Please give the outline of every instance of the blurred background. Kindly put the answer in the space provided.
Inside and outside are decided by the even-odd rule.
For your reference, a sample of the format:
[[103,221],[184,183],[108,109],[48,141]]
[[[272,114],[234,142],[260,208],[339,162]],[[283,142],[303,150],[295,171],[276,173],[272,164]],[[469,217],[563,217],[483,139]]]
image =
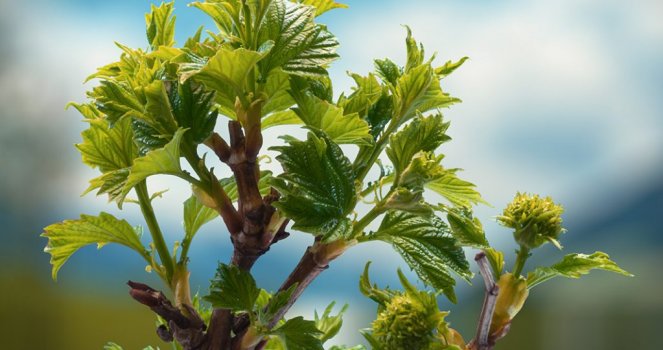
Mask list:
[[[405,57],[403,25],[408,24],[429,53],[438,52],[438,63],[468,55],[471,60],[444,82],[443,88],[465,102],[445,111],[453,141],[443,146],[446,167],[464,168],[463,177],[474,182],[491,205],[477,209],[492,243],[513,260],[510,232],[496,225],[493,219],[519,190],[549,195],[566,207],[564,253],[548,247],[539,250],[528,265],[553,264],[566,253],[602,250],[636,276],[630,279],[598,271],[580,281],[557,279],[535,289],[508,336],[496,349],[663,349],[663,278],[663,236],[659,227],[663,211],[663,5],[659,0],[446,1],[347,0],[350,9],[333,11],[320,18],[341,41],[340,59],[331,70],[337,96],[352,85],[345,71],[364,73],[372,69],[373,58],[391,57],[402,63]],[[67,101],[82,101],[94,83],[82,83],[97,67],[116,60],[120,53],[113,40],[132,47],[147,47],[143,17],[152,2],[145,0],[88,1],[84,0],[0,1],[0,317],[1,349],[101,349],[107,341],[114,341],[131,350],[150,345],[166,346],[155,337],[153,313],[129,299],[125,282],[130,278],[161,288],[158,280],[145,272],[142,260],[127,250],[110,245],[99,251],[90,246],[76,253],[62,269],[57,284],[50,279],[49,257],[42,250],[47,241],[39,236],[44,226],[85,213],[111,212],[136,225],[143,224],[138,209],[127,205],[122,214],[103,198],[79,197],[95,173],[83,165],[74,146],[84,125],[75,110],[63,110]],[[373,260],[372,278],[381,285],[397,286],[396,268],[406,268],[388,246],[377,244],[356,247],[337,261],[307,291],[290,314],[310,316],[333,300],[351,304],[338,342],[352,345],[363,342],[357,330],[368,326],[375,315],[375,304],[359,295],[356,282],[366,260]],[[218,261],[228,261],[231,245],[220,219],[205,227],[191,248],[192,283],[203,295]],[[312,238],[296,232],[259,261],[254,270],[261,287],[275,291]],[[157,178],[149,183],[153,190],[171,188],[155,206],[170,243],[181,238],[181,203],[188,195],[188,186],[168,178]],[[473,336],[483,293],[479,276],[471,286],[459,281],[459,307],[440,298],[440,308],[453,310],[449,320],[469,339]],[[212,23],[185,1],[176,0],[177,40],[180,44],[202,24],[214,30]],[[302,134],[297,127],[272,130],[269,140],[282,133]]]

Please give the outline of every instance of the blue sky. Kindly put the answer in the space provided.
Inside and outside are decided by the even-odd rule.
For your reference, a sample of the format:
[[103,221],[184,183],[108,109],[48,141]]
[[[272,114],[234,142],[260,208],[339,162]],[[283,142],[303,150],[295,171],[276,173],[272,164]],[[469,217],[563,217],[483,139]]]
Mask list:
[[[341,59],[330,71],[338,94],[351,88],[346,71],[365,73],[372,69],[373,58],[391,57],[402,62],[404,58],[404,25],[409,25],[429,53],[438,52],[438,62],[469,56],[470,60],[442,85],[447,91],[465,101],[444,113],[452,123],[450,133],[454,141],[442,147],[447,167],[464,168],[463,176],[477,184],[484,197],[495,206],[479,208],[478,215],[488,228],[490,240],[503,247],[506,236],[491,220],[517,191],[530,191],[552,196],[567,207],[566,221],[572,223],[618,209],[663,175],[663,2],[650,0],[462,1],[347,1],[350,7],[320,17],[339,38]],[[0,73],[1,141],[0,159],[18,164],[3,170],[2,193],[17,201],[30,201],[47,194],[56,204],[49,215],[54,221],[103,210],[117,212],[102,199],[90,196],[77,198],[95,172],[82,166],[72,145],[83,126],[75,112],[62,110],[67,101],[81,101],[90,86],[81,83],[97,67],[115,60],[120,53],[112,41],[145,48],[143,15],[151,2],[140,0],[93,1],[5,1],[0,19],[2,45],[12,49],[2,52]],[[394,282],[395,255],[384,246],[369,246],[350,253],[335,265],[339,272],[327,272],[320,286],[330,286],[337,278],[354,290],[345,294],[356,298],[353,282],[366,259],[381,261],[385,280]],[[180,236],[179,199],[188,196],[188,187],[171,179],[161,177],[151,182],[152,187],[172,189],[157,206],[168,229],[169,241]],[[193,251],[211,259],[225,259],[228,252],[227,236],[214,232],[222,229],[219,222],[202,233]],[[178,24],[177,39],[180,43],[201,24],[213,30],[211,22],[195,9],[186,7],[186,1],[176,1]],[[63,268],[63,277],[87,274],[95,266],[76,266],[85,261],[112,261],[122,254],[111,248],[109,254],[87,251]],[[311,237],[301,234],[279,244],[261,268],[304,249]],[[332,297],[319,287],[305,297],[297,310],[309,310],[310,304],[323,305]],[[22,192],[15,190],[49,165],[48,186],[38,183]],[[209,260],[194,262],[200,284],[207,280],[213,268]],[[30,145],[37,145],[49,155],[50,162],[30,156]],[[258,272],[266,284],[275,289],[281,276]],[[18,139],[16,135],[32,135],[30,131],[46,133],[42,140]],[[279,132],[297,134],[301,131],[282,129],[270,132],[267,140],[274,140]],[[135,208],[124,215],[137,225],[141,221]],[[132,260],[119,264],[128,269]]]

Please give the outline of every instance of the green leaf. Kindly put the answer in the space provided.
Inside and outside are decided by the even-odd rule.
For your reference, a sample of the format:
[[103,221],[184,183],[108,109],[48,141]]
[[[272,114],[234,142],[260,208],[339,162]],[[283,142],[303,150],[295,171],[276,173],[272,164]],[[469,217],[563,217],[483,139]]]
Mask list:
[[470,210],[466,209],[447,209],[447,219],[450,225],[452,234],[462,245],[478,248],[485,248],[489,246],[489,244],[485,236],[485,233],[482,225],[478,218],[473,218]]
[[495,279],[499,279],[503,272],[505,263],[504,258],[504,254],[502,252],[490,247],[483,249],[494,273]]
[[322,332],[317,329],[314,321],[305,320],[300,316],[289,320],[279,327],[271,331],[270,334],[277,336],[281,339],[285,346],[285,350],[323,350],[322,341],[318,338]]
[[197,199],[195,195],[193,195],[184,202],[183,212],[185,235],[184,242],[190,242],[201,227],[219,216],[218,212],[204,205]]
[[228,265],[220,263],[215,276],[211,281],[210,290],[210,294],[203,298],[212,304],[216,308],[221,308],[239,312],[243,311],[248,312],[252,311],[260,293],[260,289],[258,289],[255,281],[249,272],[240,269],[234,265]]
[[286,110],[284,111],[276,112],[271,114],[267,117],[262,120],[261,126],[263,130],[273,127],[283,125],[295,125],[304,123],[301,120],[294,111],[290,110]]
[[448,61],[442,66],[435,68],[435,74],[441,79],[451,74],[452,73],[464,63],[468,58],[469,57],[464,57],[460,59],[460,60],[456,62]]
[[146,99],[145,112],[140,118],[154,130],[156,135],[163,138],[170,138],[173,133],[177,130],[177,124],[173,114],[173,109],[166,88],[166,82],[157,79],[142,89]]
[[261,299],[266,294],[269,298],[266,302],[261,302],[260,298],[256,304],[260,308],[258,312],[259,314],[259,320],[264,324],[268,324],[275,315],[284,307],[289,303],[290,299],[297,288],[297,282],[289,288],[285,290],[276,292],[273,296],[266,292],[263,293],[264,290],[261,290]]
[[614,272],[622,275],[631,277],[633,275],[622,269],[614,262],[609,258],[608,254],[598,251],[590,255],[584,254],[570,254],[565,256],[562,261],[549,267],[541,267],[529,273],[527,277],[527,284],[530,289],[541,283],[558,276],[577,279],[595,269],[597,269]]
[[443,122],[441,114],[425,117],[420,116],[416,118],[409,124],[400,131],[390,137],[389,142],[389,146],[386,150],[387,155],[392,162],[394,166],[396,173],[400,174],[410,163],[413,157],[420,151],[431,152],[451,138],[445,134],[450,124]]
[[100,82],[100,84],[87,94],[96,101],[98,109],[106,115],[111,126],[115,124],[120,119],[133,116],[143,118],[144,108],[143,104],[139,101],[132,90],[124,84],[112,81],[105,80]]
[[215,92],[211,91],[206,91],[202,85],[195,84],[190,80],[181,84],[175,83],[170,83],[166,85],[169,100],[172,107],[174,117],[179,127],[189,129],[184,139],[189,140],[195,144],[199,144],[205,141],[211,134],[215,126],[218,113],[213,110]]
[[343,108],[344,114],[349,115],[347,114],[357,113],[361,118],[365,117],[370,109],[382,96],[383,89],[376,78],[372,73],[365,77],[355,74],[350,74],[357,86],[354,89],[353,93],[346,99],[342,101],[339,101],[339,106]]
[[146,122],[140,119],[132,119],[131,125],[134,135],[134,140],[139,150],[139,155],[142,156],[153,150],[163,148],[168,143],[169,139],[163,136]]
[[147,27],[147,37],[151,47],[154,51],[161,46],[173,46],[175,43],[174,39],[175,17],[173,14],[173,8],[174,2],[164,2],[158,7],[153,4],[151,6],[151,13],[145,15]]
[[335,316],[331,316],[331,312],[335,305],[335,302],[331,302],[325,309],[322,315],[318,315],[317,310],[314,313],[314,319],[316,328],[322,332],[321,336],[319,338],[321,341],[323,343],[332,338],[338,334],[342,326],[343,322],[342,317],[348,306],[346,303]]
[[377,73],[385,83],[389,83],[393,86],[397,85],[398,80],[402,74],[402,70],[399,66],[389,59],[385,58],[386,59],[378,59],[374,61],[374,65]]
[[[198,70],[192,69],[185,75],[181,75],[181,80],[185,80],[190,76],[197,81],[203,84],[209,89],[216,91],[217,95],[217,101],[227,108],[234,109],[235,100],[239,96],[244,97],[245,86],[249,72],[256,67],[257,62],[263,57],[263,54],[242,48],[231,50],[222,47],[218,51],[203,67]],[[183,64],[181,69],[188,69],[188,64]]]
[[124,189],[126,185],[130,171],[130,168],[125,168],[107,172],[96,178],[90,180],[90,186],[84,191],[83,195],[84,195],[98,188],[96,195],[99,196],[105,194],[109,195],[109,201],[115,201],[119,204],[124,200]]
[[405,72],[409,72],[412,68],[417,67],[423,64],[425,56],[424,48],[422,44],[416,42],[412,35],[411,29],[406,25],[407,35],[406,39],[407,57],[407,61],[406,65]]
[[385,209],[404,211],[409,213],[426,216],[433,214],[433,207],[424,200],[423,191],[419,190],[402,187],[396,187],[386,199],[384,206]]
[[316,16],[319,16],[324,13],[331,10],[339,8],[348,8],[348,6],[344,4],[338,3],[333,0],[298,0],[298,2],[307,5],[315,7],[316,11]]
[[394,91],[394,104],[396,113],[395,116],[399,125],[409,120],[418,113],[424,113],[428,111],[446,107],[461,101],[460,100],[449,96],[441,90],[439,81],[430,64],[426,63],[406,71],[397,81]]
[[183,174],[180,164],[180,146],[183,135],[186,131],[185,129],[178,129],[173,136],[172,140],[166,144],[163,148],[151,151],[144,156],[136,159],[135,160],[124,188],[124,196],[136,185],[150,176],[160,174],[165,174],[179,176]]
[[459,243],[452,235],[447,225],[434,215],[424,216],[398,211],[389,211],[383,220],[378,230],[370,236],[370,240],[380,240],[391,244],[407,263],[417,274],[425,284],[443,292],[452,302],[456,301],[454,290],[455,281],[449,272],[450,269],[468,281],[473,277],[464,253]]
[[482,203],[487,204],[482,198],[479,192],[475,190],[476,186],[472,183],[459,179],[456,175],[457,169],[446,169],[446,170],[430,182],[426,183],[426,187],[441,195],[455,206],[460,207],[469,208],[474,204]]
[[292,228],[317,235],[346,230],[349,222],[347,217],[353,210],[357,200],[354,177],[350,162],[343,154],[339,146],[325,138],[321,138],[310,132],[306,141],[290,139],[287,146],[274,147],[270,149],[282,153],[276,157],[284,168],[284,173],[278,176],[272,184],[282,195],[281,199],[273,204],[287,216],[295,222]]
[[292,98],[289,92],[290,88],[290,78],[288,74],[278,68],[270,72],[268,76],[263,90],[265,102],[261,111],[265,117],[271,113],[281,113],[288,109],[296,103]]
[[273,46],[270,52],[260,64],[262,73],[266,74],[279,66],[287,73],[300,76],[311,76],[326,75],[325,67],[338,57],[336,50],[338,43],[335,37],[327,31],[325,26],[313,23],[316,12],[316,8],[284,0],[272,0],[259,33],[259,43],[273,42]]
[[359,117],[356,113],[345,115],[343,109],[319,98],[305,91],[294,89],[290,93],[298,105],[293,110],[309,129],[316,131],[322,131],[333,141],[338,144],[347,144],[370,145],[372,141],[372,137],[369,132],[369,127],[367,123]]
[[399,293],[392,291],[388,289],[381,289],[377,287],[377,285],[371,283],[369,275],[369,268],[371,263],[370,261],[365,264],[363,273],[360,277],[359,288],[361,293],[366,296],[373,300],[382,306],[384,306],[390,301],[392,297]]
[[235,23],[235,18],[239,19],[239,7],[240,2],[237,0],[230,0],[232,1],[207,2],[209,1],[201,2],[194,2],[189,5],[199,9],[212,18],[217,26],[225,36],[231,36],[235,34],[234,31],[235,27],[240,23]]
[[370,133],[376,141],[377,139],[391,119],[393,114],[393,98],[384,92],[380,98],[369,110],[365,119],[370,127]]
[[71,255],[84,246],[97,243],[98,249],[109,243],[117,243],[133,249],[150,262],[149,254],[141,243],[138,235],[132,226],[124,220],[119,220],[110,214],[102,212],[99,216],[82,215],[79,220],[66,220],[60,223],[53,224],[45,228],[42,237],[48,238],[48,243],[44,251],[51,255],[52,277],[56,281],[58,271]]
[[424,186],[430,182],[438,178],[444,174],[444,170],[440,163],[444,156],[443,155],[435,156],[433,152],[419,151],[412,159],[409,164],[402,172],[398,180],[398,185],[409,189],[419,191],[423,190]]
[[80,104],[73,102],[69,102],[65,107],[65,109],[69,109],[69,107],[73,107],[86,119],[99,119],[103,118],[103,115],[93,103],[88,103]]
[[131,167],[135,158],[138,156],[138,150],[133,141],[133,133],[130,119],[123,120],[117,123],[111,128],[106,120],[101,118],[84,120],[89,123],[89,127],[81,133],[83,141],[76,145],[82,156],[83,162],[93,168],[98,167],[101,172],[105,173]]

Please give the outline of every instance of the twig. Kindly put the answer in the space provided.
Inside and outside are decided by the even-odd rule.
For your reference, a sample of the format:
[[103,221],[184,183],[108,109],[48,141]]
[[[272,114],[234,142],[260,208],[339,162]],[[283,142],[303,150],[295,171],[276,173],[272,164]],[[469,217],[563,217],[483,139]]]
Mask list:
[[157,333],[162,340],[167,341],[177,340],[182,345],[185,350],[190,350],[199,349],[201,345],[205,340],[204,329],[205,331],[205,324],[195,310],[187,305],[182,306],[186,308],[187,316],[166,298],[162,292],[153,289],[145,284],[129,281],[127,284],[131,287],[129,292],[133,299],[148,307],[167,322],[168,327],[160,326],[157,329]]
[[491,268],[485,253],[481,252],[476,255],[475,260],[479,266],[480,272],[484,280],[486,291],[475,338],[472,342],[474,347],[479,350],[491,350],[494,345],[489,339],[491,323],[495,309],[499,288],[495,283]]

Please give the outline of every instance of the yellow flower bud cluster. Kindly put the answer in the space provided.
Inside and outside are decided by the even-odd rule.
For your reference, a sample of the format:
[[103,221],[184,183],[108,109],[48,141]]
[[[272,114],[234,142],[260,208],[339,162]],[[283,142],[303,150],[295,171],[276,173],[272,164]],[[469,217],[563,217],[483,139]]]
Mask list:
[[514,229],[514,236],[518,244],[528,249],[532,249],[538,247],[547,242],[553,243],[556,247],[561,248],[561,246],[557,240],[560,234],[565,231],[562,227],[562,220],[561,215],[564,210],[562,206],[557,204],[549,197],[542,198],[537,195],[532,195],[525,193],[517,193],[514,199],[504,210],[502,215],[497,217],[498,221],[504,226]]
[[440,321],[439,312],[437,309],[432,309],[425,306],[418,298],[405,294],[400,294],[392,298],[385,306],[372,325],[373,337],[378,340],[385,350],[427,349],[434,339],[434,335]]

